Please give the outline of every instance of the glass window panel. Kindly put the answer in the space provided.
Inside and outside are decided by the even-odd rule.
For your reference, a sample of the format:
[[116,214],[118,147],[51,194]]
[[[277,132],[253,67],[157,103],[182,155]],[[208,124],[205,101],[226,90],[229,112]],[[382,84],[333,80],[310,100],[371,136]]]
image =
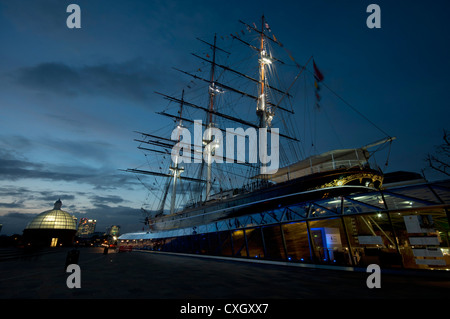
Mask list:
[[436,186],[435,188],[433,185],[433,189],[437,194],[441,200],[448,204],[450,203],[450,191],[447,189],[446,189],[439,187]]
[[250,222],[253,225],[260,225],[262,224],[263,214],[264,213],[256,213],[258,214],[253,214],[249,216]]
[[232,232],[233,248],[233,255],[236,256],[247,256],[247,252],[244,234],[244,230],[236,230]]
[[198,225],[197,233],[202,234],[202,233],[206,233],[207,232],[207,228],[206,225],[200,225],[199,227]]
[[374,206],[370,204],[344,199],[344,205],[343,214],[346,215],[351,214],[355,214],[368,213],[376,211],[380,211],[383,209]]
[[211,224],[207,224],[207,232],[209,233],[213,232],[217,232],[217,228],[216,223],[209,223]]
[[428,186],[424,185],[421,185],[417,186],[412,186],[404,188],[394,189],[392,190],[394,193],[403,195],[422,200],[428,201],[436,204],[440,203],[438,198],[436,196],[430,189]]
[[342,265],[352,265],[351,261],[346,236],[341,219],[342,218],[330,218],[316,221],[310,221],[310,234],[312,241],[312,245],[315,258],[319,263]]
[[264,224],[273,224],[278,223],[281,221],[283,213],[283,210],[278,209],[272,212],[268,212],[264,213]]
[[235,228],[243,228],[248,227],[252,225],[252,222],[249,216],[242,216],[244,217],[239,217],[234,219],[234,224]]
[[213,255],[218,255],[220,252],[220,244],[219,240],[218,233],[214,232],[213,233],[209,233],[207,234],[210,246],[209,253]]
[[441,209],[425,209],[418,211],[413,210],[398,212],[394,212],[390,213],[391,219],[395,229],[403,262],[405,268],[424,269],[450,269],[449,240],[449,230],[448,219],[445,210]]
[[221,222],[217,222],[217,228],[219,231],[223,231],[228,230],[228,226],[226,225],[225,221],[219,221]]
[[209,246],[208,237],[205,235],[207,234],[199,234],[197,240],[197,245],[198,253],[202,254],[206,254],[209,253]]
[[422,207],[426,205],[423,203],[402,197],[401,194],[396,195],[395,192],[391,194],[387,193],[383,195],[389,210],[406,209],[410,209],[416,207]]
[[309,210],[309,204],[307,205],[301,204],[299,205],[294,205],[287,207],[289,208],[288,211],[290,218],[289,220],[293,220],[302,219],[306,218]]
[[312,204],[311,210],[309,218],[320,218],[332,216],[336,216],[336,213],[327,209],[326,207],[321,206],[314,204]]
[[346,196],[350,199],[353,199],[360,202],[370,205],[374,207],[378,207],[380,209],[385,209],[385,207],[381,194],[378,192],[375,192],[371,193],[362,195]]
[[311,262],[310,248],[306,224],[306,222],[299,222],[297,223],[293,223],[285,224],[282,226],[286,244],[287,254],[287,259],[289,260],[305,262]]
[[398,254],[395,243],[395,238],[387,213],[381,213],[349,216],[344,218],[345,223],[352,252],[353,259],[356,266],[366,267],[370,264],[377,264],[383,267],[397,267],[401,266],[401,261]]
[[257,227],[259,228],[246,229],[245,232],[247,239],[249,255],[249,257],[256,258],[264,258],[264,249],[262,237],[261,232],[261,228]]
[[279,224],[272,226],[267,226],[263,227],[263,231],[264,241],[266,249],[266,258],[277,260],[285,260],[286,258],[283,245],[281,232]]
[[232,256],[233,254],[231,240],[230,232],[228,231],[224,231],[217,234],[219,234],[220,247],[221,255],[228,256]]
[[339,198],[332,198],[324,200],[314,202],[314,203],[331,211],[335,213],[340,214],[341,209],[341,199]]

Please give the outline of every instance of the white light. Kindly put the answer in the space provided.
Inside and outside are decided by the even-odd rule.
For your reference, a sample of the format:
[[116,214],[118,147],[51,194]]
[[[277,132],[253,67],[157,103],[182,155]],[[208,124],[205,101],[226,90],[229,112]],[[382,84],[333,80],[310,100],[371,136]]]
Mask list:
[[261,61],[265,64],[270,64],[272,63],[272,59],[270,57],[266,56],[262,56],[261,59]]

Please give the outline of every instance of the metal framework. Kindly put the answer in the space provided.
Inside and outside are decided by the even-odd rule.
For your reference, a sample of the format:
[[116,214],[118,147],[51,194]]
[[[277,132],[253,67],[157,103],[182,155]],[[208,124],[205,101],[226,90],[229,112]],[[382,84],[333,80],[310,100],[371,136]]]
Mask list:
[[235,217],[194,227],[184,228],[158,232],[141,232],[124,234],[118,239],[127,240],[161,239],[217,232],[247,229],[256,227],[304,221],[344,217],[345,216],[398,212],[411,210],[436,209],[445,209],[447,220],[442,222],[449,224],[450,216],[450,180],[445,181],[405,186],[359,194],[350,194],[345,196],[302,202],[259,213]]

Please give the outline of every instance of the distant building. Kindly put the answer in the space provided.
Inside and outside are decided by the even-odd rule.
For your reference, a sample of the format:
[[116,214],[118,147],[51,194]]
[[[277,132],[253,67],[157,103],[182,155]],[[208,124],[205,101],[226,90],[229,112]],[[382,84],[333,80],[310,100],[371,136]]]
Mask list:
[[82,237],[90,237],[94,234],[96,225],[96,220],[92,219],[85,218],[81,218],[78,227],[77,236]]
[[76,230],[76,220],[72,215],[65,211],[61,210],[62,204],[61,200],[56,201],[52,210],[45,211],[37,216],[29,222],[23,232],[23,236],[26,243],[35,246],[49,246],[53,247],[58,246],[72,246]]
[[120,226],[114,225],[110,226],[107,230],[107,234],[111,236],[116,236],[117,238],[120,234]]

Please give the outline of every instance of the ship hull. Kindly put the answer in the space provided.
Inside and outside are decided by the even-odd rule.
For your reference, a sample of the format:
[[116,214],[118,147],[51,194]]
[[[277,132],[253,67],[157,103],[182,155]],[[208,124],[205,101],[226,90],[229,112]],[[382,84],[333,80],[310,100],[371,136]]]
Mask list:
[[274,185],[251,192],[234,195],[230,198],[213,200],[179,212],[175,214],[159,216],[151,220],[150,225],[152,232],[164,231],[182,228],[194,227],[228,218],[261,212],[310,200],[342,196],[349,193],[366,192],[371,191],[381,186],[383,177],[377,170],[356,168],[341,169],[315,174]]

